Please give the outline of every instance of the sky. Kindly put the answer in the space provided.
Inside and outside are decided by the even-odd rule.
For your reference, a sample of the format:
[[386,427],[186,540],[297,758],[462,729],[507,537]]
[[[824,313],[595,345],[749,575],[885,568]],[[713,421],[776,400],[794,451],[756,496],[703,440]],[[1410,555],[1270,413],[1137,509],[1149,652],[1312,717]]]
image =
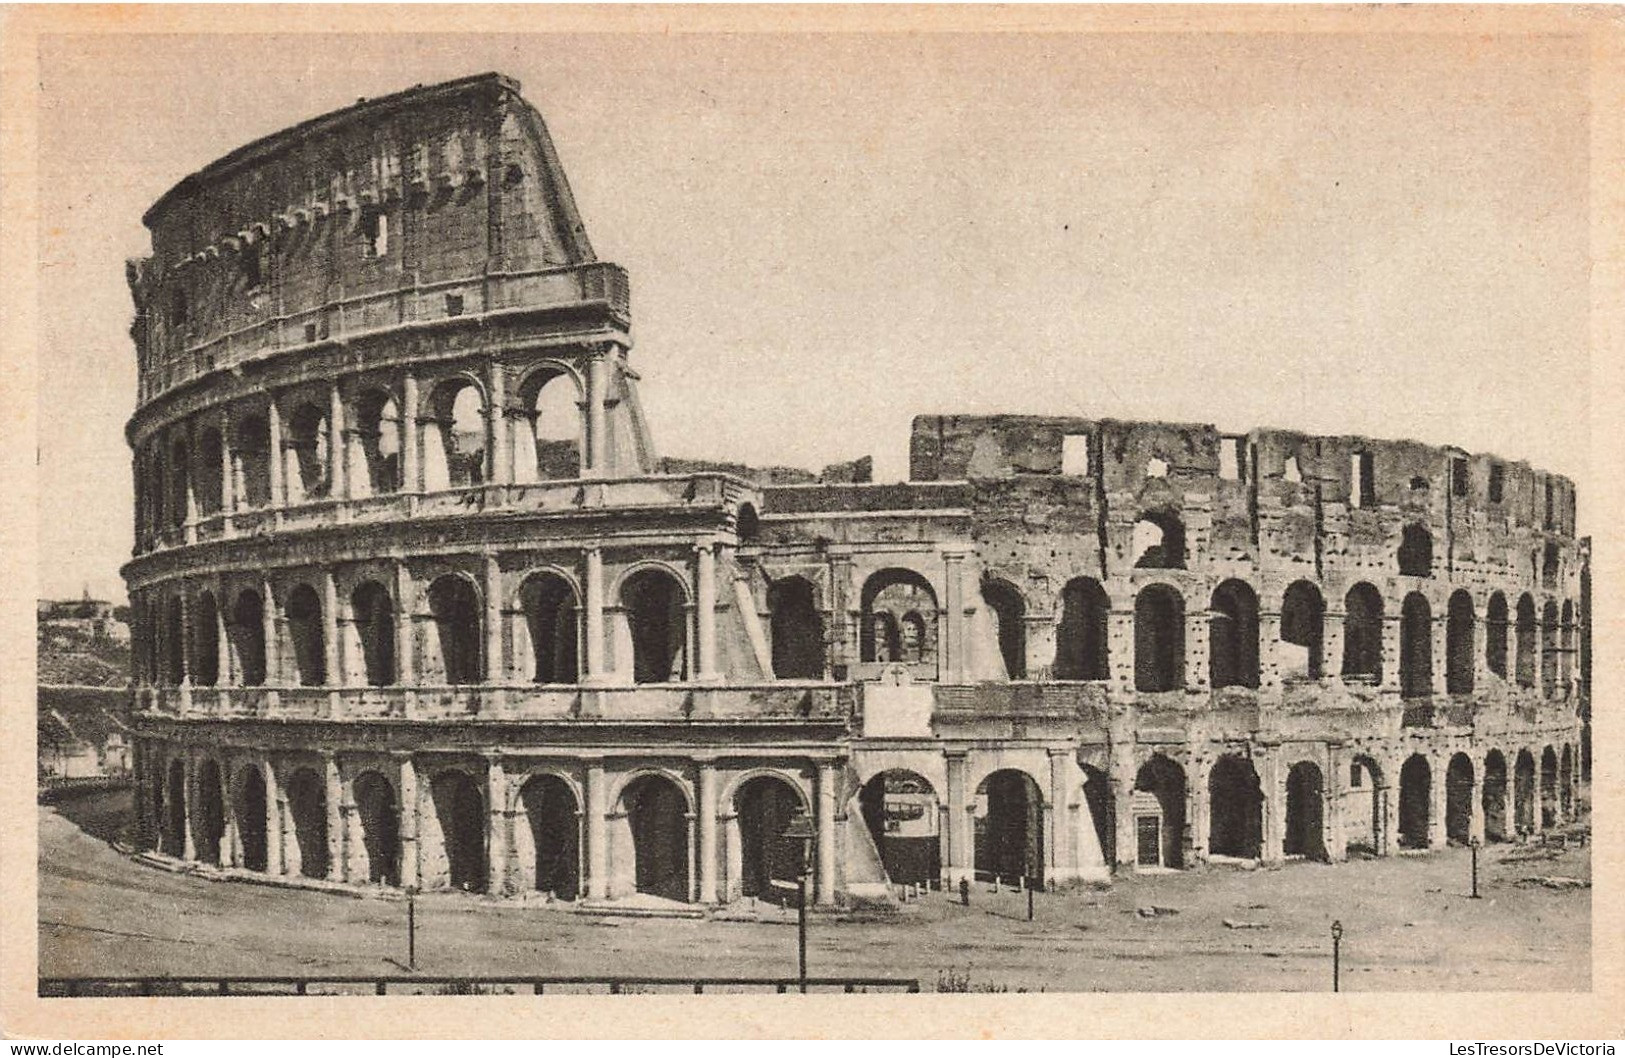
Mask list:
[[125,598],[117,569],[131,554],[131,481],[123,427],[134,406],[135,364],[123,260],[149,250],[141,213],[177,180],[247,141],[364,98],[493,69],[517,78],[549,126],[597,254],[630,270],[640,393],[661,454],[813,468],[872,453],[880,481],[906,476],[909,422],[915,414],[1013,412],[1203,422],[1237,433],[1258,426],[1419,440],[1529,461],[1577,480],[1583,532],[1588,491],[1588,73],[1583,38],[1449,34],[455,35],[284,34],[42,37],[40,73],[40,459],[41,595]]

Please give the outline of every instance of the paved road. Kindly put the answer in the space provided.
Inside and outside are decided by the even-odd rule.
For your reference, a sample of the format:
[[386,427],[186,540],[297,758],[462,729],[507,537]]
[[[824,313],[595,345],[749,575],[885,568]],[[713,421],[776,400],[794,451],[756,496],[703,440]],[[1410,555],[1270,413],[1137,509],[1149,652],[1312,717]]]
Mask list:
[[[1335,916],[1344,923],[1344,988],[1383,991],[1588,990],[1590,986],[1590,889],[1562,891],[1514,883],[1532,875],[1590,878],[1588,850],[1568,850],[1549,860],[1515,860],[1535,850],[1494,847],[1485,858],[1484,900],[1468,900],[1466,849],[1330,866],[1300,863],[1269,871],[1210,870],[1124,879],[1109,890],[1038,896],[1036,922],[1026,922],[1023,897],[977,890],[968,909],[937,893],[889,921],[813,920],[810,963],[813,974],[916,977],[928,989],[1189,991],[1326,990],[1330,983],[1328,926]],[[105,842],[123,805],[115,794],[40,809],[40,971],[43,975],[398,973],[405,949],[404,904],[168,874],[126,859]],[[427,973],[782,976],[796,971],[793,923],[597,919],[550,907],[506,905],[455,894],[431,894],[419,900],[418,968]],[[1136,909],[1154,905],[1179,912],[1145,918]]]

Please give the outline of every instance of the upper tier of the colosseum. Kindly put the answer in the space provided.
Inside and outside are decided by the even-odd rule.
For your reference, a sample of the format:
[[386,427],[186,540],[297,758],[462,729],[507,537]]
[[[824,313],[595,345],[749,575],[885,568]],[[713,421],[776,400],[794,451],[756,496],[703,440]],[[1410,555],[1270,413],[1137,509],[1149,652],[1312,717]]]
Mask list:
[[138,348],[141,402],[148,405],[219,369],[240,369],[249,362],[275,375],[275,361],[296,362],[324,347],[435,324],[450,317],[553,310],[580,322],[584,306],[599,306],[598,322],[624,330],[628,322],[625,272],[597,261],[541,115],[518,95],[518,83],[493,73],[371,99],[254,141],[181,180],[145,214],[154,252],[128,264],[128,278],[137,313],[132,333]]

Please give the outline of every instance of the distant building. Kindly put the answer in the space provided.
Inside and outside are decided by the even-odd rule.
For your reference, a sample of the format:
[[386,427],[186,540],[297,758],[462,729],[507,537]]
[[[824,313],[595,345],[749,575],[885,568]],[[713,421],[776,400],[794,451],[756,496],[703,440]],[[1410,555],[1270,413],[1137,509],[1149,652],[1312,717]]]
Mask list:
[[42,630],[73,632],[126,644],[130,642],[130,630],[127,622],[112,602],[90,598],[87,591],[83,598],[76,600],[39,600],[37,606],[37,619]]
[[37,603],[37,705],[38,774],[40,781],[126,776],[131,770],[131,741],[129,731],[129,629],[120,609],[106,601],[88,598],[63,601],[42,600]]

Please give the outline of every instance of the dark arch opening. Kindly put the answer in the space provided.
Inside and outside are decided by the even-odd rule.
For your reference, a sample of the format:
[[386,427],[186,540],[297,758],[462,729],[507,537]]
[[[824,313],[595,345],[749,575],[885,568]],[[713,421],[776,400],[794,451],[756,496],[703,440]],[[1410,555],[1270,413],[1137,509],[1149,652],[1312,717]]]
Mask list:
[[1558,760],[1554,748],[1548,744],[1542,752],[1540,768],[1540,807],[1542,828],[1554,827],[1558,821]]
[[[875,573],[866,580],[861,593],[860,656],[864,662],[889,661],[905,661],[934,665],[936,656],[937,620],[937,600],[929,582],[915,571],[898,568],[888,568]],[[918,623],[913,632],[919,636],[918,656],[911,656],[905,642],[905,618],[912,613]],[[897,636],[894,642],[877,641],[877,632],[883,637]]]
[[1518,685],[1527,688],[1534,688],[1536,680],[1535,650],[1536,646],[1536,612],[1534,600],[1525,593],[1518,602],[1516,617],[1516,677]]
[[171,685],[178,685],[186,678],[185,643],[185,626],[183,605],[179,597],[171,597],[166,604],[165,637],[165,682]]
[[760,536],[760,519],[755,506],[749,503],[743,503],[738,509],[735,519],[735,532],[738,543],[743,546],[757,543]]
[[1318,680],[1324,673],[1323,641],[1324,637],[1324,602],[1319,589],[1311,582],[1300,580],[1290,585],[1283,596],[1281,623],[1281,638],[1283,642],[1299,649],[1292,651],[1283,651],[1283,678],[1287,680]]
[[1547,698],[1556,697],[1558,665],[1559,608],[1554,600],[1548,600],[1542,609],[1541,632],[1541,687],[1543,696]]
[[1413,523],[1405,526],[1402,532],[1402,539],[1398,554],[1399,573],[1404,576],[1425,577],[1431,576],[1432,566],[1432,534],[1422,525]]
[[1508,606],[1504,594],[1497,592],[1490,596],[1486,612],[1486,659],[1489,670],[1504,679],[1507,675],[1508,631]]
[[996,638],[1006,677],[1012,680],[1026,679],[1026,649],[1025,602],[1020,592],[1006,581],[988,578],[983,581],[981,587],[982,599],[995,623]]
[[196,780],[195,805],[193,815],[195,847],[199,861],[218,866],[221,862],[221,844],[225,834],[225,814],[224,795],[219,768],[215,760],[207,759],[200,764]]
[[1110,601],[1103,587],[1093,578],[1080,577],[1069,581],[1061,593],[1062,614],[1056,633],[1056,651],[1052,674],[1056,679],[1099,680],[1109,679],[1109,623]]
[[299,681],[302,686],[317,686],[326,682],[326,663],[322,608],[317,592],[308,585],[299,584],[290,592],[286,608],[287,625],[292,642]]
[[1293,765],[1288,772],[1286,787],[1285,832],[1283,836],[1283,852],[1289,856],[1299,856],[1313,860],[1328,859],[1324,836],[1325,781],[1319,765],[1309,761],[1302,761]]
[[330,489],[332,455],[329,451],[329,433],[326,416],[319,407],[307,403],[299,406],[289,418],[287,447],[294,452],[297,475],[288,484],[298,490],[304,499],[311,500],[326,497]]
[[1352,810],[1345,814],[1345,851],[1360,850],[1375,855],[1381,851],[1385,825],[1385,804],[1386,792],[1382,769],[1374,759],[1360,754],[1350,762],[1347,798],[1352,804]]
[[1256,771],[1250,760],[1233,754],[1225,754],[1215,761],[1209,780],[1210,813],[1209,854],[1256,860],[1261,855],[1263,794]]
[[326,790],[322,780],[312,769],[302,768],[295,772],[286,786],[286,798],[298,856],[299,875],[312,878],[326,878],[329,874],[328,827]]
[[1259,687],[1258,610],[1257,596],[1246,583],[1234,579],[1222,582],[1213,592],[1209,630],[1210,650],[1209,661],[1211,686],[1216,689],[1235,686],[1253,688]]
[[1533,831],[1537,817],[1536,766],[1534,756],[1526,749],[1522,749],[1516,757],[1514,775],[1514,800],[1515,824],[1518,831],[1524,833]]
[[1409,698],[1428,697],[1432,692],[1432,621],[1431,610],[1426,598],[1417,592],[1412,592],[1403,600],[1401,620],[1400,667],[1402,695]]
[[242,866],[247,869],[264,872],[268,866],[267,813],[266,783],[264,775],[258,766],[248,765],[241,774],[236,806],[237,833],[242,853]]
[[1474,688],[1474,631],[1475,619],[1471,595],[1464,590],[1458,590],[1451,595],[1448,606],[1446,635],[1447,643],[1447,692],[1453,695],[1470,694]]
[[401,419],[399,408],[391,394],[385,391],[371,391],[361,396],[357,403],[356,437],[362,452],[367,477],[366,482],[373,494],[386,494],[395,492],[400,488],[402,472],[400,449],[401,443]]
[[1485,819],[1485,840],[1493,842],[1506,841],[1509,837],[1507,813],[1508,792],[1507,787],[1507,765],[1503,754],[1498,750],[1490,750],[1486,755],[1484,767],[1484,777],[1481,797]]
[[796,789],[783,779],[769,776],[757,776],[743,783],[734,796],[741,847],[741,892],[743,896],[763,898],[782,903],[790,902],[792,893],[796,890],[802,869],[802,846],[800,840],[785,837],[785,831],[793,817],[803,810],[801,798]]
[[907,770],[890,770],[871,777],[858,794],[860,811],[888,877],[893,883],[927,885],[940,876],[939,811],[937,796],[931,784],[921,776]]
[[219,615],[215,596],[211,592],[205,591],[199,594],[193,639],[193,652],[192,677],[195,684],[201,686],[215,686],[219,681]]
[[797,576],[789,576],[773,582],[768,588],[773,674],[778,679],[821,679],[824,674],[825,643],[824,619],[816,607],[814,587],[807,579]]
[[534,890],[551,893],[557,899],[574,900],[580,893],[580,812],[574,792],[562,778],[550,775],[537,775],[526,781],[519,794],[533,853],[532,872]]
[[1186,563],[1185,528],[1178,514],[1170,510],[1157,510],[1142,513],[1134,526],[1133,547],[1136,568],[1183,569]]
[[1115,799],[1109,779],[1105,772],[1089,765],[1081,765],[1085,777],[1084,796],[1104,864],[1114,867],[1118,862],[1116,844],[1116,812]]
[[1473,795],[1475,781],[1472,760],[1465,753],[1456,753],[1448,761],[1446,776],[1446,802],[1445,817],[1446,837],[1448,841],[1466,845],[1470,839]]
[[183,440],[177,440],[171,449],[169,514],[172,526],[179,527],[185,525],[189,512],[189,499],[191,495],[191,467],[188,447]]
[[646,774],[628,785],[621,798],[630,829],[634,868],[634,883],[638,891],[678,901],[689,901],[689,838],[687,818],[688,806],[682,790],[667,777]]
[[356,587],[352,594],[351,605],[354,628],[360,644],[367,683],[371,686],[386,686],[395,682],[396,674],[394,604],[388,590],[375,581],[365,581]]
[[1400,773],[1399,834],[1401,845],[1412,848],[1427,848],[1431,809],[1431,771],[1426,758],[1415,753],[1404,762]]
[[1131,810],[1135,822],[1136,844],[1136,861],[1139,865],[1180,868],[1184,866],[1186,782],[1184,770],[1169,758],[1159,754],[1153,756],[1138,771],[1135,782]]
[[643,569],[629,576],[623,583],[620,594],[630,633],[634,683],[659,683],[680,681],[687,678],[687,628],[682,587],[674,576],[661,569]]
[[1026,773],[1012,769],[1001,769],[983,780],[976,792],[978,810],[975,817],[975,869],[979,877],[1010,879],[1025,878],[1036,888],[1043,888],[1045,875],[1045,840],[1043,832],[1043,798],[1036,782]]
[[261,415],[251,415],[237,425],[232,454],[238,486],[236,490],[238,503],[253,508],[264,507],[269,503],[272,468],[272,447],[267,419]]
[[1185,683],[1184,662],[1184,602],[1178,591],[1168,585],[1152,584],[1141,589],[1135,600],[1135,683],[1137,691],[1164,692],[1183,688]]
[[229,632],[238,663],[239,678],[244,686],[260,686],[266,681],[266,657],[264,631],[264,603],[259,593],[248,589],[238,595],[232,611],[232,622]]
[[392,886],[399,884],[399,814],[393,787],[384,776],[374,771],[367,771],[356,777],[353,784],[353,796],[362,834],[362,851],[365,857],[363,874],[368,881]]
[[519,596],[533,656],[533,681],[542,684],[573,684],[579,681],[579,619],[574,588],[563,578],[551,573],[536,573],[527,577],[521,586]]
[[223,444],[221,433],[217,428],[207,427],[198,434],[197,468],[196,477],[197,484],[195,500],[200,511],[205,516],[221,513],[223,505],[223,476],[222,472]]
[[478,683],[484,678],[481,636],[482,628],[481,602],[477,591],[467,578],[455,574],[446,574],[435,579],[428,588],[428,602],[438,639],[440,659],[446,684],[461,685]]
[[1345,598],[1345,629],[1342,674],[1345,679],[1373,684],[1380,684],[1382,676],[1382,637],[1383,603],[1380,593],[1370,583],[1360,582],[1351,588]]
[[1573,819],[1577,814],[1577,807],[1574,802],[1574,772],[1575,756],[1572,745],[1565,744],[1562,751],[1559,770],[1559,806],[1564,819]]
[[164,803],[165,813],[161,847],[163,852],[174,857],[183,857],[187,822],[187,796],[184,762],[177,759],[171,762],[168,771],[168,786]]
[[485,800],[478,784],[466,773],[453,769],[439,773],[431,784],[431,796],[446,858],[447,882],[452,889],[472,892],[485,892],[487,887],[486,824]]

